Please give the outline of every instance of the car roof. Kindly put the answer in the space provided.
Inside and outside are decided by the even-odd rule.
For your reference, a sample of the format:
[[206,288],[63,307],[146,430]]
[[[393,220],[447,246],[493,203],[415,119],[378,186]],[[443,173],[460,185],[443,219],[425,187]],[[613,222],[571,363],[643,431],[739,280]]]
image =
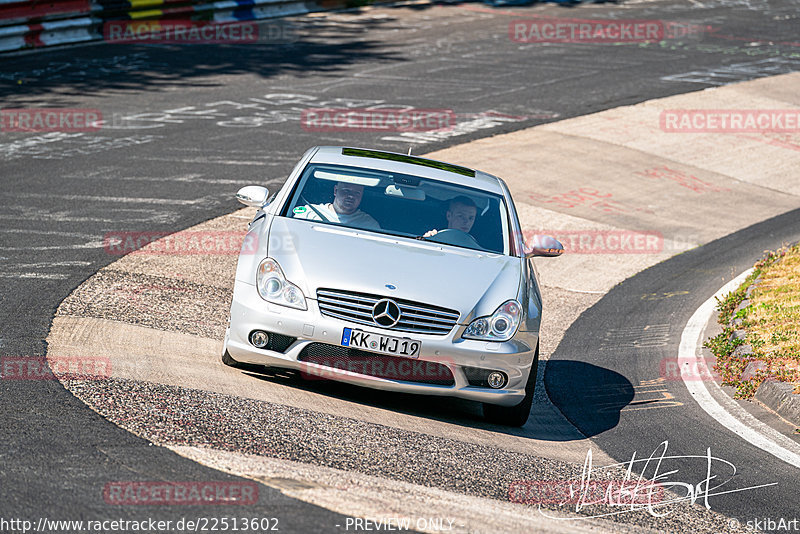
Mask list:
[[504,191],[502,180],[490,174],[460,166],[430,159],[398,153],[368,149],[337,146],[319,146],[309,162],[344,165],[390,172],[402,173],[470,187],[502,195]]

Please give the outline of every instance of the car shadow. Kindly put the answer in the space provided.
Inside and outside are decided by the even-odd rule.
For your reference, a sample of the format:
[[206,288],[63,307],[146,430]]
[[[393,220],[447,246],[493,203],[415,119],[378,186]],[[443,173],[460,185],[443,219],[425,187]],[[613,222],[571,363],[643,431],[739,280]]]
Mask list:
[[482,417],[480,404],[453,398],[428,395],[421,395],[384,391],[335,381],[318,377],[304,377],[297,371],[273,368],[269,368],[258,372],[250,369],[246,373],[251,377],[292,387],[334,399],[342,400],[360,405],[380,408],[406,414],[445,421],[455,422],[459,419],[480,421]]
[[[537,387],[530,418],[524,427],[508,427],[489,423],[483,420],[481,403],[446,397],[400,393],[373,389],[319,378],[309,379],[292,370],[274,369],[257,370],[249,367],[244,373],[253,378],[289,386],[333,399],[341,400],[367,407],[375,407],[407,415],[508,435],[537,440],[558,442],[583,439],[612,428],[619,422],[620,411],[633,399],[633,385],[623,376],[610,370],[582,362],[558,360],[540,362],[537,380]],[[545,376],[548,382],[545,394]]]
[[570,360],[552,360],[547,363],[544,380],[547,394],[553,403],[572,425],[587,437],[592,437],[615,427],[619,424],[621,411],[634,399],[634,387],[626,377],[614,371],[585,362]]

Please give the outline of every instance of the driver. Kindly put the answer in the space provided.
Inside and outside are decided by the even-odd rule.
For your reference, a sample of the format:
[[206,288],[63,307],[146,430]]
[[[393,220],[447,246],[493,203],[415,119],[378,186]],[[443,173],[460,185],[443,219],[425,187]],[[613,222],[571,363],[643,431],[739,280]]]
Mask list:
[[[449,201],[448,209],[446,213],[446,218],[448,225],[448,229],[457,229],[468,234],[472,228],[476,218],[477,212],[477,207],[473,200],[463,195],[455,197]],[[434,229],[425,233],[423,237],[430,237],[437,234],[440,230]]]
[[324,204],[313,204],[305,206],[305,210],[301,212],[295,211],[294,218],[323,221],[336,223],[351,227],[376,230],[380,230],[380,225],[373,217],[359,209],[363,195],[364,185],[338,181],[334,187],[334,199],[332,203]]

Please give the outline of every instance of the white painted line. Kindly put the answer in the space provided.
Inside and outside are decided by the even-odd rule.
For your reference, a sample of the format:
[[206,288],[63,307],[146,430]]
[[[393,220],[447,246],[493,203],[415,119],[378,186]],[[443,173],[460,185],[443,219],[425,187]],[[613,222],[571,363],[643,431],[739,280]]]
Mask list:
[[604,290],[585,290],[573,289],[556,286],[549,286],[552,288],[570,292],[586,294],[605,294],[608,292]]
[[183,163],[206,164],[234,165],[257,166],[273,166],[282,165],[282,162],[263,161],[253,160],[241,160],[215,159],[207,157],[184,158],[146,157],[141,158],[142,159],[152,161],[165,161],[174,163],[178,162]]
[[27,229],[23,228],[19,229],[11,228],[13,229],[0,229],[0,232],[5,233],[33,234],[44,235],[50,235],[64,237],[71,237],[87,239],[95,239],[99,236],[88,234],[72,232],[52,231],[48,231],[32,229]]
[[[777,458],[800,469],[800,445],[763,423],[747,412],[724,393],[714,381],[697,380],[695,373],[690,376],[682,373],[681,377],[690,393],[703,410],[725,427],[753,445],[771,454]],[[700,376],[711,376],[700,351],[700,340],[704,338],[706,326],[716,307],[716,298],[720,298],[739,287],[747,277],[752,273],[753,269],[749,269],[723,286],[718,292],[699,307],[689,320],[682,334],[678,354],[679,362],[692,361],[696,365]],[[706,381],[721,394],[714,398],[706,386]]]
[[66,274],[51,273],[47,273],[25,272],[20,273],[4,272],[0,272],[0,278],[30,279],[66,279],[70,276]]
[[67,176],[64,178],[73,179],[102,180],[125,181],[148,181],[161,183],[168,182],[193,183],[205,183],[225,185],[231,185],[248,184],[262,182],[262,179],[226,179],[210,177],[205,178],[200,174],[191,174],[175,176],[107,176],[85,175],[76,174]]
[[127,203],[163,204],[186,205],[192,205],[204,203],[208,201],[208,197],[204,197],[190,200],[182,199],[155,198],[137,197],[118,197],[102,196],[80,195],[74,195],[43,193],[20,193],[6,193],[8,196],[12,195],[18,198],[45,198],[50,199],[57,198],[67,200],[83,200],[104,202]]
[[0,247],[0,250],[5,251],[24,251],[28,252],[32,251],[55,250],[78,249],[94,249],[103,248],[107,245],[101,241],[93,241],[82,244],[67,244],[61,245],[39,246],[9,247]]
[[45,269],[55,267],[83,267],[91,265],[91,262],[79,260],[69,260],[65,261],[44,262],[36,263],[25,263],[7,264],[3,267],[12,267],[32,269]]
[[[120,219],[88,217],[72,217],[60,214],[42,213],[43,214],[30,215],[31,218],[35,217],[36,220],[43,221],[43,220],[61,222],[97,222],[109,224],[110,223],[119,223]],[[18,221],[25,215],[0,215],[0,220],[11,220]],[[130,219],[126,219],[126,222],[130,222]]]
[[[0,214],[0,220],[22,221],[27,220],[62,222],[95,222],[107,224],[122,224],[129,225],[133,222],[152,222],[169,223],[174,222],[180,217],[177,213],[169,209],[161,208],[131,208],[121,207],[113,210],[114,217],[94,217],[74,215],[80,213],[76,210],[71,210],[44,212],[30,206],[4,206],[6,211],[19,212],[15,214]],[[147,214],[144,216],[130,216],[126,213],[138,213]]]

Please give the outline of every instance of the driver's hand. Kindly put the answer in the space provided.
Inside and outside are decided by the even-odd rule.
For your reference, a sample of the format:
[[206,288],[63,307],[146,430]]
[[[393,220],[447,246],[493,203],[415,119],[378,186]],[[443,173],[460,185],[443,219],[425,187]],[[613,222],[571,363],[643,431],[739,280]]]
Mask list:
[[422,237],[425,238],[431,237],[435,235],[439,232],[437,229],[432,229],[434,230],[430,230],[424,234],[423,235]]

